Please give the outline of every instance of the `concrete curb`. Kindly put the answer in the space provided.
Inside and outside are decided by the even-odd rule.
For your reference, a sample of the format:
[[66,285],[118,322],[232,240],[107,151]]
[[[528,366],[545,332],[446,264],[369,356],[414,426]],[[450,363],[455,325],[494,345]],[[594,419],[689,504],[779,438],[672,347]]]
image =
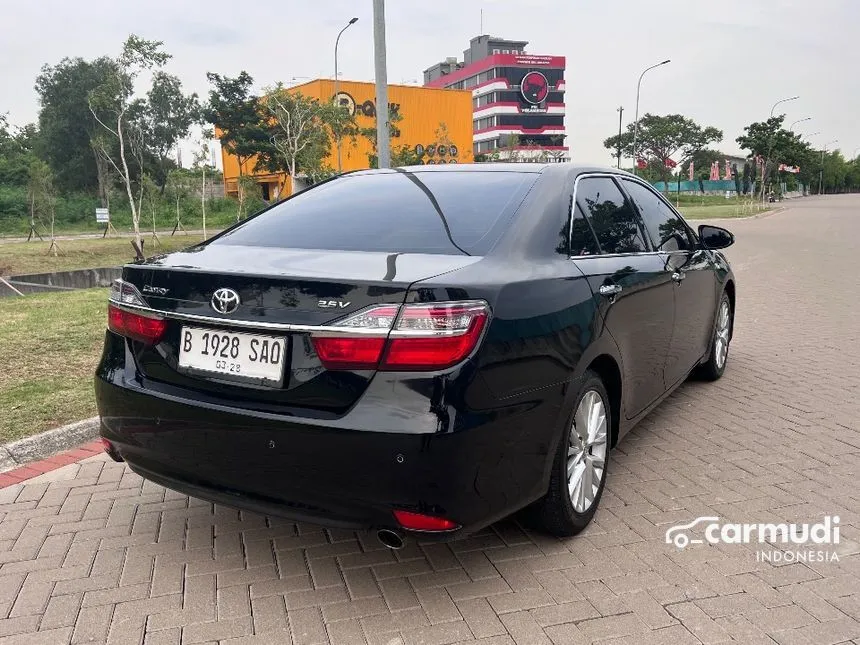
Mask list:
[[94,417],[44,432],[0,446],[0,473],[21,467],[31,462],[40,460],[89,442],[98,437],[99,423],[99,417]]

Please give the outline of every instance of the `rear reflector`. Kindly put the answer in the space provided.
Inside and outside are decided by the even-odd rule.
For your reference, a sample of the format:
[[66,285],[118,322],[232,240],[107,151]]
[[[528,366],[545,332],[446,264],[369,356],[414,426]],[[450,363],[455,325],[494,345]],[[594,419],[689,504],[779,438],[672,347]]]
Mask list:
[[164,319],[148,317],[118,308],[111,303],[108,307],[108,326],[111,331],[134,340],[151,345],[158,344],[168,325]]
[[484,301],[466,301],[429,304],[407,304],[399,307],[388,305],[372,307],[356,313],[331,326],[344,328],[343,334],[328,332],[324,335],[311,337],[319,357],[326,369],[378,369],[392,371],[425,371],[445,369],[465,359],[478,345],[489,315],[489,308]]
[[400,510],[395,510],[393,513],[400,526],[406,529],[425,531],[447,531],[459,528],[461,526],[454,522],[445,518],[433,516]]

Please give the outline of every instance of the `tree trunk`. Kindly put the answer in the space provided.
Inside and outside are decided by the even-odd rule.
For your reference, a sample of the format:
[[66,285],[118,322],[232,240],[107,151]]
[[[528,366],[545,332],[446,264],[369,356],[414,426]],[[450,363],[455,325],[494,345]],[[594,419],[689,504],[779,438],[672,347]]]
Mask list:
[[136,207],[135,201],[131,184],[130,174],[125,154],[125,150],[122,127],[122,118],[124,113],[120,112],[117,119],[117,130],[119,142],[120,154],[124,175],[123,177],[128,197],[131,211],[134,234],[134,239],[139,248],[141,245],[141,241],[139,223],[139,212]]
[[205,163],[202,167],[202,187],[201,200],[202,214],[203,236],[204,241],[207,239],[206,228],[206,182]]

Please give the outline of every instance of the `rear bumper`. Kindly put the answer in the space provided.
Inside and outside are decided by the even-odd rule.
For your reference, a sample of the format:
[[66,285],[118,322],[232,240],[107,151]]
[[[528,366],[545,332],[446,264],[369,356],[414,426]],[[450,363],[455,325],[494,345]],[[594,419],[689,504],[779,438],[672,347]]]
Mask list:
[[[250,414],[153,393],[122,377],[122,371],[100,370],[95,382],[103,437],[112,442],[118,454],[141,476],[175,490],[216,503],[327,526],[355,529],[399,528],[391,511],[397,508],[444,517],[461,525],[460,529],[445,533],[422,534],[431,539],[448,539],[478,530],[537,499],[546,487],[553,424],[542,418],[552,406],[534,406],[496,415],[494,419],[459,432],[414,434],[327,426],[316,420]],[[390,427],[394,420],[385,418],[377,427]],[[359,418],[369,418],[366,409]]]

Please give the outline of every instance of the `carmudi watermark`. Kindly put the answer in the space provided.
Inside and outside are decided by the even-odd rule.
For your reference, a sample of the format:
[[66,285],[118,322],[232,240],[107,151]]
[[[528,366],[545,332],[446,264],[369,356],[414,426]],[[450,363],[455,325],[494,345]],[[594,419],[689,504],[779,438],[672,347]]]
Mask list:
[[702,516],[688,523],[672,526],[666,531],[665,542],[682,550],[691,544],[757,544],[768,545],[756,552],[756,560],[768,562],[839,562],[838,555],[834,547],[840,543],[839,516],[825,516],[821,523],[738,523],[720,522],[720,518],[715,516]]

